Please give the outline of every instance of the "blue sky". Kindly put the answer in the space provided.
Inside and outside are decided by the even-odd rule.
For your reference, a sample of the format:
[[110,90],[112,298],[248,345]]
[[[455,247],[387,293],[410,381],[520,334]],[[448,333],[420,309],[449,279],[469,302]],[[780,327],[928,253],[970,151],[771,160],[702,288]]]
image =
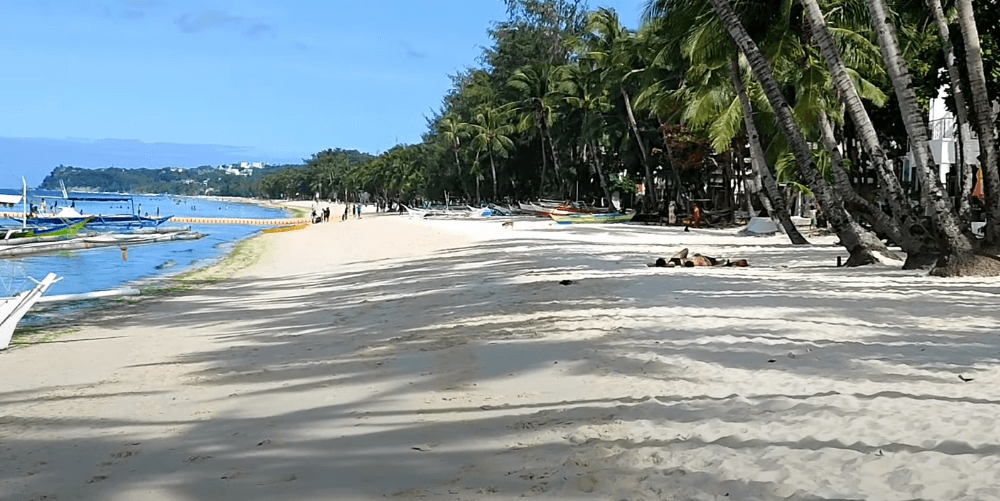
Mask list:
[[[450,85],[449,75],[477,64],[483,46],[491,44],[486,33],[492,22],[506,19],[505,4],[501,0],[233,1],[104,0],[3,0],[0,5],[0,117],[0,186],[24,176],[34,185],[58,164],[86,167],[188,167],[241,161],[296,162],[328,147],[379,153],[399,143],[416,143]],[[643,1],[607,0],[590,4],[614,7],[627,27],[636,28]]]

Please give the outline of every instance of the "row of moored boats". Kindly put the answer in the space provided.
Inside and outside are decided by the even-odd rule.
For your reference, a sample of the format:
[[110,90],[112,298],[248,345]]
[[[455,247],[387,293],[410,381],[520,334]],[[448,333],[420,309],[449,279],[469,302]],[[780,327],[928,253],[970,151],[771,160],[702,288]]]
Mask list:
[[172,216],[153,216],[130,213],[85,215],[76,210],[75,201],[95,201],[104,202],[131,201],[131,198],[111,197],[73,197],[66,195],[61,200],[72,205],[60,207],[53,206],[53,211],[46,210],[45,199],[51,197],[43,197],[42,211],[27,211],[27,192],[23,196],[15,195],[0,195],[0,204],[11,206],[22,205],[23,209],[19,216],[9,217],[11,224],[0,224],[0,240],[8,242],[24,239],[33,239],[58,237],[63,238],[75,236],[86,227],[95,231],[111,231],[120,232],[146,228],[155,228],[169,220]]
[[451,206],[416,208],[404,206],[411,217],[430,218],[485,218],[501,216],[533,216],[551,219],[561,224],[600,223],[613,223],[630,221],[635,213],[623,213],[608,207],[594,207],[581,202],[572,202],[549,200],[541,200],[537,202],[523,202],[509,206],[500,206],[493,204],[480,208],[469,206]]

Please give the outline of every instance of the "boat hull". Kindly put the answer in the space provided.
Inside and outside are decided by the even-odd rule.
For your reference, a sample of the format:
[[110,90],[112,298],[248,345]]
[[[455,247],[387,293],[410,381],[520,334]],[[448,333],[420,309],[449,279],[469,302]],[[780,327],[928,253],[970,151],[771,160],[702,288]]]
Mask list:
[[[30,217],[26,220],[26,224],[38,226],[55,225],[70,223],[77,223],[81,221],[88,221],[86,226],[97,227],[131,228],[148,227],[156,227],[169,220],[172,216],[154,217],[123,214],[119,215],[100,215],[80,217]],[[15,217],[15,221],[22,222],[23,220]]]
[[587,214],[555,215],[550,216],[554,221],[560,224],[589,224],[612,223],[621,223],[630,221],[635,214],[609,213],[589,213]]
[[3,240],[11,240],[44,237],[70,237],[76,235],[90,220],[90,218],[85,218],[79,221],[71,222],[60,221],[59,223],[43,226],[35,226],[23,228],[15,228],[6,230],[4,234],[0,234]]

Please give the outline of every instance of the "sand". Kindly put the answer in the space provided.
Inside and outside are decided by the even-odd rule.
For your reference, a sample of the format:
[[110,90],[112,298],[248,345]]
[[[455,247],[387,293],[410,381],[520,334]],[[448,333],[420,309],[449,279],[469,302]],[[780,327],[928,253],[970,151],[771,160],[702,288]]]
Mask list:
[[[845,252],[828,237],[811,237],[811,246],[793,247],[782,237],[737,237],[734,232],[625,225],[561,226],[537,219],[505,228],[496,221],[428,221],[367,213],[356,219],[260,237],[261,260],[227,280],[130,306],[50,342],[0,353],[0,500],[482,499],[849,499],[1000,499],[1000,338],[996,329],[1000,313],[996,279],[940,279],[886,264],[852,270],[833,266]],[[751,268],[649,268],[645,264],[685,247],[711,256],[749,259]]]

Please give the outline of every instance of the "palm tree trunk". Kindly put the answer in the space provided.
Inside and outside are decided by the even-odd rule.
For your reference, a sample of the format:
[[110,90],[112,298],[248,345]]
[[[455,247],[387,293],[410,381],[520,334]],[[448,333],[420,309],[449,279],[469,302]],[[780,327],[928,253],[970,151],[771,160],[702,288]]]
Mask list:
[[809,187],[844,247],[850,252],[846,266],[859,266],[877,262],[874,251],[888,252],[885,246],[875,236],[862,228],[850,218],[836,192],[830,189],[815,163],[810,150],[786,100],[783,96],[769,64],[743,26],[728,0],[710,0],[714,10],[741,51],[746,57],[755,77],[760,83],[776,115],[778,123],[796,160],[800,174]]
[[[835,42],[826,25],[817,0],[801,0],[814,38],[823,54],[840,98],[855,125],[859,137],[874,166],[879,178],[880,190],[889,203],[895,221],[896,233],[901,237],[894,240],[910,258],[914,258],[913,264],[926,261],[927,255],[933,255],[937,252],[935,240],[931,234],[920,229],[920,219],[911,208],[909,200],[892,169],[865,108],[847,72]],[[852,195],[856,195],[849,182],[840,188],[841,195],[850,197],[852,202],[858,202]],[[918,238],[914,236],[914,230],[918,230],[923,237]],[[875,207],[870,204],[865,206],[866,211]]]
[[[479,173],[475,173],[476,185],[476,202],[478,206],[481,202],[480,188],[481,174]],[[481,150],[476,152],[476,158],[474,162],[474,168],[480,172],[481,172],[481,168],[479,162]]]
[[643,165],[645,170],[645,185],[647,210],[651,211],[657,209],[654,202],[653,181],[653,177],[646,146],[639,133],[630,100],[629,96],[623,87],[620,89],[624,102],[627,115],[628,124],[638,144],[642,158]]
[[559,183],[560,188],[564,188],[565,184],[562,177],[562,173],[559,169],[559,158],[556,154],[556,143],[552,139],[552,131],[549,130],[549,126],[546,120],[545,127],[545,135],[549,141],[549,150],[552,154],[552,173],[556,175],[556,182]]
[[[591,152],[590,156],[590,160],[596,172],[600,186],[607,200],[609,205],[613,210],[617,210],[617,207],[614,207],[610,189],[607,184],[600,161],[598,158],[596,145],[589,148]],[[584,155],[586,155],[587,145],[585,142],[584,147]]]
[[[877,231],[887,235],[891,240],[904,249],[916,245],[905,241],[909,236],[902,233],[894,220],[873,204],[859,195],[851,184],[834,134],[831,122],[824,112],[819,118],[819,124],[821,141],[830,154],[835,181],[835,187],[844,200],[858,209]],[[924,254],[920,255],[908,253],[903,269],[914,269],[929,266],[936,257],[938,253]]]
[[792,243],[797,245],[809,243],[794,225],[777,185],[766,163],[764,151],[760,142],[758,130],[753,115],[753,111],[743,80],[738,60],[734,58],[730,62],[730,66],[734,87],[741,103],[748,140],[751,152],[751,165],[755,178],[761,179],[767,192],[767,197],[773,202],[770,204],[764,203],[765,197],[761,196],[763,205],[768,209],[769,216],[779,222]]
[[464,176],[462,175],[462,171],[460,163],[460,160],[457,148],[453,148],[453,150],[455,157],[458,179],[464,195],[466,199],[470,198],[467,188],[464,181]]
[[553,163],[553,171],[555,175],[557,183],[563,188],[563,182],[559,166],[558,159],[554,143],[551,134],[547,119],[543,115],[542,122],[543,132],[548,141]]
[[971,165],[965,160],[965,126],[968,122],[966,103],[959,70],[955,62],[954,48],[950,38],[950,33],[940,0],[926,0],[933,14],[942,40],[944,53],[956,109],[956,124],[957,144],[956,151],[961,179],[959,183],[959,215],[965,225],[971,221],[971,211],[970,196],[973,189],[973,181]]
[[986,197],[987,219],[985,243],[991,247],[1000,246],[1000,232],[997,227],[1000,223],[1000,174],[997,163],[996,138],[992,120],[993,119],[992,108],[987,91],[980,43],[971,0],[957,0],[958,18],[965,44],[966,61],[972,97],[972,105],[980,147],[980,165],[983,170],[984,189]]
[[497,201],[498,185],[497,177],[494,160],[491,147],[488,151],[490,162],[492,176],[493,194],[493,202]]
[[773,213],[773,207],[763,190],[760,179],[753,167],[753,159],[751,159],[751,171],[747,175],[745,164],[745,159],[750,157],[748,145],[748,134],[742,138],[738,137],[734,138],[735,144],[733,154],[734,158],[739,158],[741,162],[740,174],[743,182],[743,193],[742,202],[744,206],[744,211],[751,217],[754,213],[752,197],[757,197],[759,201],[769,216]]
[[915,162],[921,178],[921,198],[925,208],[930,209],[932,222],[941,240],[943,255],[932,274],[968,274],[987,275],[1000,274],[1000,261],[974,256],[972,243],[961,231],[952,203],[940,187],[937,173],[931,169],[931,154],[922,112],[917,103],[908,69],[900,51],[894,27],[890,22],[885,0],[869,0],[869,7],[887,69],[897,98]]
[[541,146],[541,156],[543,164],[541,172],[540,181],[538,192],[538,197],[539,199],[543,197],[545,183],[546,179],[547,163],[547,157],[545,149],[545,138],[544,134],[539,134]]

